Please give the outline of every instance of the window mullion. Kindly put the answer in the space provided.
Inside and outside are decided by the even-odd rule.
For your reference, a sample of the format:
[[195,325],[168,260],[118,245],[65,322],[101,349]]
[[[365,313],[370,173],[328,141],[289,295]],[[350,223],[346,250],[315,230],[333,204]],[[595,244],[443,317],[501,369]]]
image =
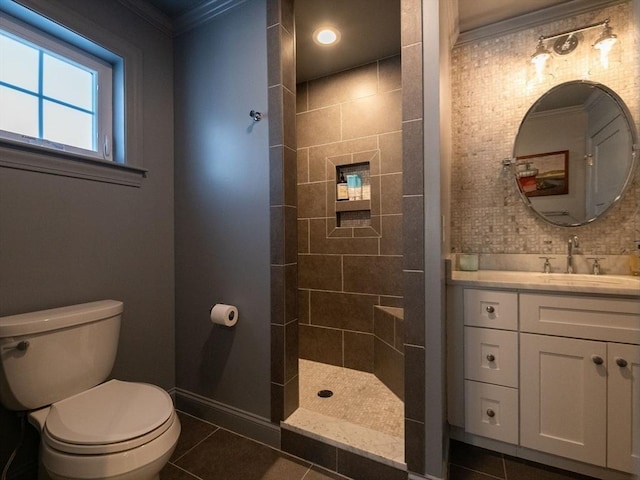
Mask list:
[[38,128],[39,134],[38,138],[44,139],[44,88],[43,84],[44,80],[44,55],[43,51],[39,48],[38,82]]

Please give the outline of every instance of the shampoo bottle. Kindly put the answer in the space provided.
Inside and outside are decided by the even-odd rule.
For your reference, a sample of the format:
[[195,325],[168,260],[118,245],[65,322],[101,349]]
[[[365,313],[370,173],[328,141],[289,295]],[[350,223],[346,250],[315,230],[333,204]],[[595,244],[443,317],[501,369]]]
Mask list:
[[349,200],[348,187],[347,181],[345,180],[344,173],[341,172],[337,183],[337,187],[336,198],[338,201]]

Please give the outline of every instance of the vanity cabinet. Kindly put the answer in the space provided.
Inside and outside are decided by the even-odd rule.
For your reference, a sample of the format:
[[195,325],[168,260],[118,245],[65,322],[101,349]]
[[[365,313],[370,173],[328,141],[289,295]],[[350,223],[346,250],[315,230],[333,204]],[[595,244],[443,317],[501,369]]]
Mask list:
[[638,364],[640,350],[640,305],[636,299],[589,298],[577,296],[520,293],[520,360],[523,367],[520,374],[520,409],[521,413],[520,442],[522,446],[601,466],[629,472],[637,472],[640,466],[640,370]]
[[[449,401],[449,418],[452,425],[462,427],[465,433],[503,442],[514,446],[623,472],[640,473],[640,301],[636,298],[541,292],[524,289],[512,291],[453,286],[449,291],[453,301],[447,304],[452,317],[461,327],[448,327],[452,364],[449,368],[450,396],[463,392],[463,402],[457,398]],[[456,362],[456,351],[463,359]],[[455,344],[462,345],[462,352]]]

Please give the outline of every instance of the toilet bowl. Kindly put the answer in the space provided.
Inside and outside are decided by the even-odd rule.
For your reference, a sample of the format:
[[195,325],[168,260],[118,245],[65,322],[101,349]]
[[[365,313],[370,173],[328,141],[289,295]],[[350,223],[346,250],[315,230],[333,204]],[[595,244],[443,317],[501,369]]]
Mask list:
[[41,462],[51,480],[96,478],[95,472],[100,472],[100,479],[122,480],[126,479],[149,480],[158,478],[158,474],[173,452],[180,433],[180,423],[173,407],[171,399],[165,391],[153,385],[111,380],[91,389],[29,414],[29,421],[41,431]]
[[154,480],[172,455],[180,434],[181,427],[170,396],[162,389],[151,384],[128,382],[113,379],[103,383],[114,362],[122,310],[122,302],[109,300],[0,318],[0,402],[9,409],[29,411],[28,421],[41,432],[39,479],[66,480],[98,479],[113,480]]

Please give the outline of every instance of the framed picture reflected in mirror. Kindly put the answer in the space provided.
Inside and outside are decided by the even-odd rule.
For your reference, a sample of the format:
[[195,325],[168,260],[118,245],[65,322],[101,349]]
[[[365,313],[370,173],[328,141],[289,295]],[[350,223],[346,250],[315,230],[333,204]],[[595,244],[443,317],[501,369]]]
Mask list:
[[518,185],[523,194],[530,197],[567,194],[569,191],[569,150],[536,154],[516,157],[515,169]]

